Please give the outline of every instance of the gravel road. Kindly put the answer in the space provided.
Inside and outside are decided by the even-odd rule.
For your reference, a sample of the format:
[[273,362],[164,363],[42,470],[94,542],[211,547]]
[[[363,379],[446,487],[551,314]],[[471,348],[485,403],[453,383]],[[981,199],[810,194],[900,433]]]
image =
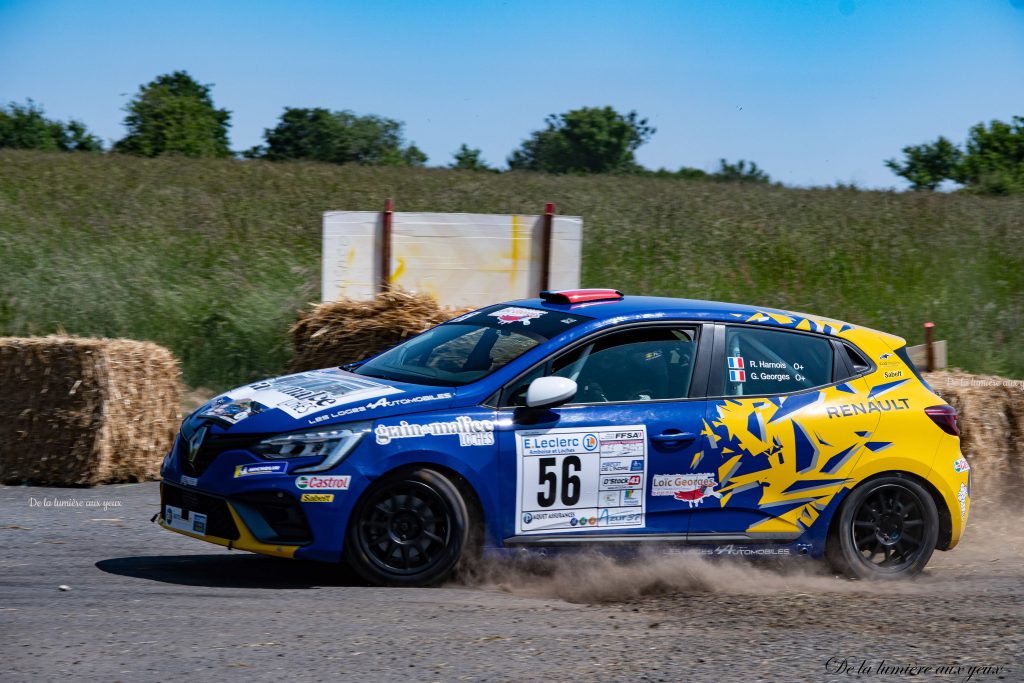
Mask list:
[[624,565],[596,556],[489,564],[469,583],[434,589],[384,589],[367,587],[336,568],[278,560],[225,550],[167,532],[149,522],[159,503],[156,483],[81,489],[0,487],[0,533],[5,551],[0,562],[0,678],[6,682],[59,680],[136,681],[276,680],[511,681],[557,680],[642,681],[1024,681],[1024,546],[1020,513],[995,515],[976,510],[963,545],[950,553],[937,553],[925,575],[916,581],[895,586],[848,581],[823,574],[815,565],[756,566],[715,562],[689,556],[658,555]]

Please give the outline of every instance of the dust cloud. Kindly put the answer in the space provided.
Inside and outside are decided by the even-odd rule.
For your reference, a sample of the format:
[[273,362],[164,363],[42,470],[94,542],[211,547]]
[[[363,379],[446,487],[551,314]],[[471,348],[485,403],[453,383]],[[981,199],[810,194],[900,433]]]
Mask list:
[[967,531],[959,547],[947,552],[936,551],[924,573],[910,581],[860,581],[833,574],[825,562],[802,557],[765,560],[716,555],[702,555],[692,551],[645,549],[625,558],[590,550],[544,556],[525,552],[521,555],[483,559],[463,574],[461,581],[464,586],[505,592],[525,597],[554,598],[574,603],[591,604],[630,602],[660,596],[712,594],[735,595],[850,593],[893,594],[928,594],[949,591],[952,583],[977,575],[1018,574],[1024,564],[1024,535],[1022,510],[992,504],[972,510]]

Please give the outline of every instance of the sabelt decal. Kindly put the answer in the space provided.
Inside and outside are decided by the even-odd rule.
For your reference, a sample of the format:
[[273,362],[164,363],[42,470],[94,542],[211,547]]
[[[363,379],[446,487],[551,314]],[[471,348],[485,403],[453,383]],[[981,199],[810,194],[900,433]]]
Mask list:
[[646,511],[644,488],[647,467],[646,428],[642,426],[613,426],[581,429],[522,430],[516,432],[517,462],[517,491],[516,534],[527,534],[568,532],[609,527],[628,528],[644,528]]
[[236,466],[234,472],[234,478],[258,475],[280,474],[284,474],[287,469],[286,463],[258,463],[254,464],[245,464]]
[[304,475],[296,478],[295,483],[296,487],[302,490],[348,490],[350,483],[351,476],[328,476]]
[[330,503],[334,501],[334,494],[316,493],[303,493],[300,498],[300,502],[307,503]]
[[343,404],[401,393],[399,389],[354,375],[325,370],[314,371],[264,380],[231,391],[215,400],[214,404],[202,413],[203,417],[215,418],[233,424],[263,410],[277,408],[294,418],[302,418]]
[[476,420],[466,416],[459,416],[453,420],[420,424],[416,423],[410,423],[404,420],[395,425],[380,424],[375,427],[374,432],[377,444],[386,445],[397,439],[418,438],[429,436],[459,435],[461,446],[494,445],[494,423],[489,420]]
[[651,496],[672,496],[677,500],[687,502],[690,508],[696,507],[707,497],[722,497],[713,489],[718,485],[715,473],[704,472],[706,473],[653,475],[652,479]]

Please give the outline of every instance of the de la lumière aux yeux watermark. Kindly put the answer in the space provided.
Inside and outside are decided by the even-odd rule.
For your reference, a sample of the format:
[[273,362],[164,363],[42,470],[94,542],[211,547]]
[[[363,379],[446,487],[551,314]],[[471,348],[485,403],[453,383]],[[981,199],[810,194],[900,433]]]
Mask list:
[[34,497],[30,497],[28,501],[30,507],[37,508],[83,508],[108,510],[112,508],[119,508],[123,506],[122,501],[118,500],[105,500],[83,499],[71,497],[46,497],[40,498]]

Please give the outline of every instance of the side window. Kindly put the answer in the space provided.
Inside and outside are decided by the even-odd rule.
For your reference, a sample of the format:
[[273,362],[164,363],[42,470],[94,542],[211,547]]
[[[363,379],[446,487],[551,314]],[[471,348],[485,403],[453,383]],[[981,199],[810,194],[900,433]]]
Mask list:
[[578,384],[578,392],[572,403],[600,403],[675,399],[686,398],[689,393],[696,347],[695,334],[689,330],[659,327],[633,330],[611,334],[577,348],[530,372],[507,390],[505,404],[523,405],[527,387],[532,380],[543,375],[556,375],[572,379]]
[[725,378],[725,393],[729,396],[782,394],[829,384],[832,380],[833,352],[831,343],[825,338],[783,331],[742,327],[728,327],[726,331]]

